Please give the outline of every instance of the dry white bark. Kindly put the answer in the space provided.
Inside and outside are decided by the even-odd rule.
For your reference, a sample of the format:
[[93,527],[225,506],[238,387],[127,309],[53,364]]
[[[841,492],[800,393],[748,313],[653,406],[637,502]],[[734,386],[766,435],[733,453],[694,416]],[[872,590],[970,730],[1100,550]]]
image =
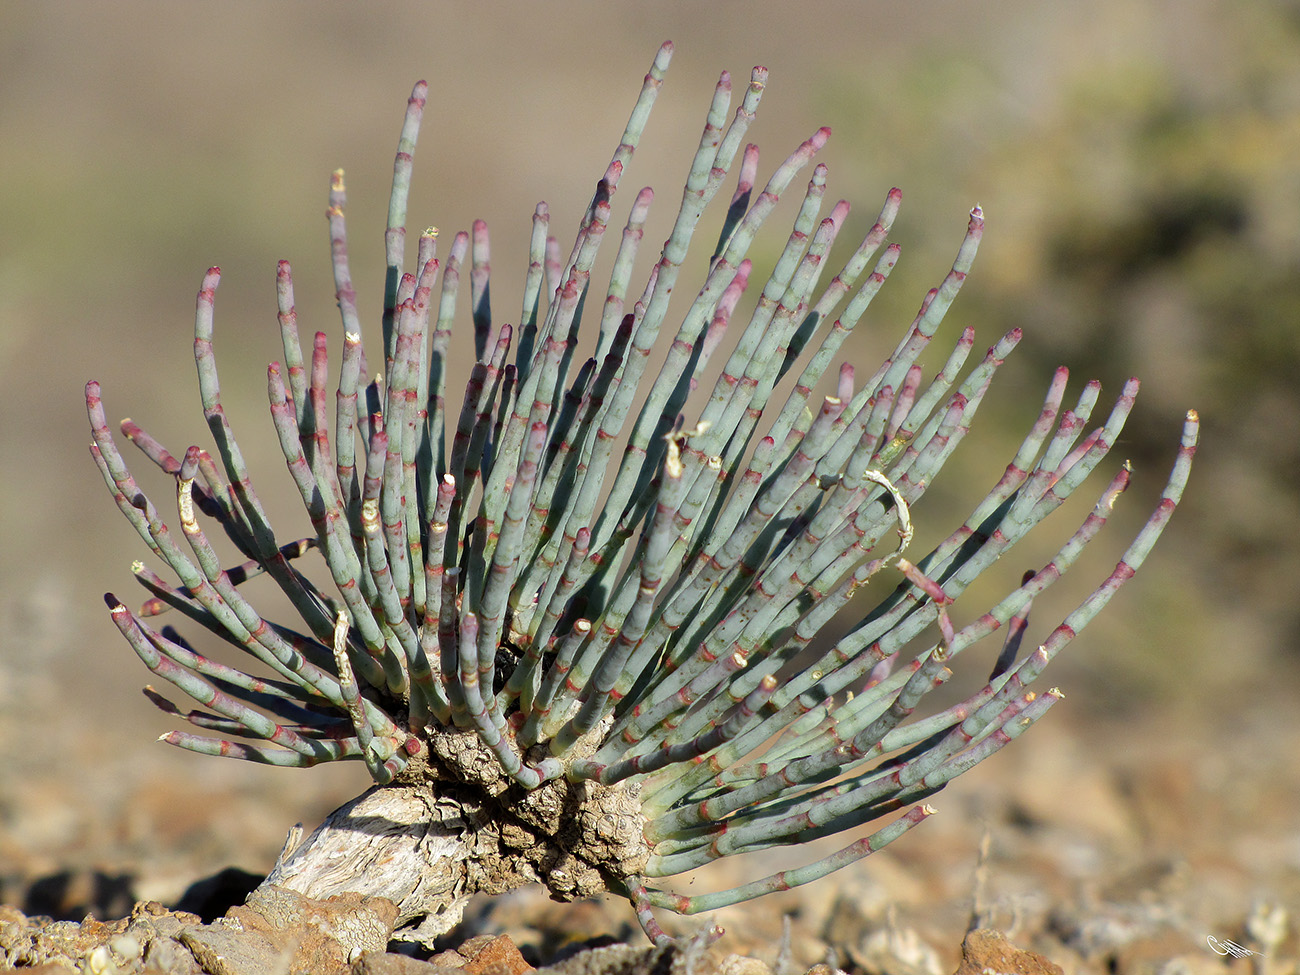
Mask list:
[[556,900],[574,900],[617,888],[620,878],[641,873],[649,853],[635,788],[556,780],[528,792],[508,782],[495,760],[471,732],[445,731],[431,736],[429,762],[413,762],[396,784],[374,787],[337,809],[302,842],[298,826],[260,889],[282,887],[317,900],[344,893],[387,898],[397,906],[398,939],[426,941],[448,931],[460,921],[468,898],[475,893],[499,894],[528,883],[542,882]]
[[398,906],[398,926],[424,917],[419,936],[434,937],[451,929],[460,921],[468,895],[468,861],[487,852],[478,837],[476,827],[456,801],[436,799],[427,788],[408,786],[375,787],[339,808],[292,850],[288,845],[262,885],[286,888],[317,899],[347,892],[386,897]]

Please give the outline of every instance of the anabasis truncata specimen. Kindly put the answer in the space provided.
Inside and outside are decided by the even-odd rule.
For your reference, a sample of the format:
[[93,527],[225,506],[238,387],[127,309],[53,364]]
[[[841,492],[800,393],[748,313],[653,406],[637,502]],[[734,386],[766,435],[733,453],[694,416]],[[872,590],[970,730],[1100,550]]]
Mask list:
[[[270,415],[313,533],[287,542],[270,528],[223,407],[213,349],[217,267],[206,273],[198,298],[194,345],[202,402],[215,452],[191,446],[178,458],[128,420],[120,430],[173,481],[178,536],[127,470],[93,382],[86,387],[96,461],[122,512],[178,582],[134,565],[150,597],[137,612],[110,594],[111,617],[148,668],[199,705],[184,712],[150,687],[148,697],[201,732],[172,731],[163,740],[196,752],[296,768],[355,758],[376,782],[303,840],[295,832],[265,883],[319,898],[348,890],[393,900],[406,936],[427,940],[457,923],[468,895],[541,882],[561,901],[613,890],[628,897],[651,940],[668,941],[652,909],[694,914],[812,881],[884,847],[934,812],[925,800],[1038,720],[1062,695],[1030,689],[1040,673],[1141,565],[1179,501],[1194,453],[1198,418],[1189,411],[1176,461],[1160,503],[1110,575],[1036,647],[1020,651],[1031,602],[1067,570],[1102,527],[1131,474],[1124,464],[1053,558],[972,623],[956,629],[946,607],[1086,480],[1117,440],[1139,387],[1130,380],[1103,422],[1089,429],[1100,386],[1089,382],[1065,409],[1066,369],[1051,377],[1040,413],[999,481],[941,544],[912,560],[912,510],[968,430],[995,372],[1021,336],[1013,330],[966,370],[975,335],[966,329],[928,382],[917,364],[970,270],[984,227],[976,207],[950,272],[926,297],[892,353],[870,376],[842,363],[820,397],[813,394],[900,256],[886,240],[902,195],[891,189],[872,229],[824,287],[825,261],[850,208],[841,201],[819,218],[828,169],[815,164],[783,249],[760,286],[747,253],[780,198],[828,141],[820,128],[758,184],[759,148],[744,141],[765,87],[766,69],[756,68],[729,123],[730,76],[720,76],[669,238],[644,280],[633,276],[653,191],[635,194],[600,304],[589,292],[592,266],[673,50],[663,45],[566,257],[551,234],[547,205],[536,206],[519,318],[506,325],[489,302],[489,233],[480,220],[438,257],[436,229],[420,234],[414,268],[405,269],[407,188],[428,88],[415,85],[400,136],[389,211],[382,331],[366,345],[349,269],[343,172],[334,174],[328,213],[342,334],[341,379],[329,395],[326,334],[301,347],[288,262],[277,276],[284,361],[268,367]],[[869,823],[879,827],[823,859],[724,891],[687,896],[651,885],[728,855],[805,842]],[[700,290],[684,310],[669,303],[700,220],[737,160],[739,174]],[[923,695],[949,678],[952,659],[1001,629],[990,680],[956,705],[913,719]],[[204,657],[156,617],[186,616],[255,660],[245,672]],[[467,375],[446,356],[465,270],[476,357]],[[243,595],[247,582],[265,574],[289,597],[298,620],[267,621]],[[879,594],[850,626],[834,621],[867,585]],[[214,526],[240,556],[223,564],[208,536]]]

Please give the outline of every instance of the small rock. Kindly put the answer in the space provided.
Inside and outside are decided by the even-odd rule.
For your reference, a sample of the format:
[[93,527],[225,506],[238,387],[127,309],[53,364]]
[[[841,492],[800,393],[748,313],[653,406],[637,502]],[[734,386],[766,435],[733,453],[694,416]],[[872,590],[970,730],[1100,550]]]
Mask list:
[[160,936],[147,942],[144,951],[145,972],[149,975],[164,973],[168,975],[205,975],[190,950],[170,936]]
[[1038,954],[1015,947],[999,931],[985,929],[968,932],[962,944],[962,959],[955,975],[1065,975],[1062,968]]
[[467,960],[465,967],[472,975],[523,975],[534,970],[522,956],[513,941],[506,935],[485,935],[471,939],[460,946],[456,952]]
[[445,968],[464,968],[467,963],[467,959],[457,951],[452,949],[448,949],[434,955],[429,959],[429,963]]
[[287,971],[292,952],[251,931],[240,931],[214,924],[184,929],[178,939],[193,955],[204,971],[213,975],[255,975],[260,972]]
[[[352,964],[351,975],[468,975],[467,970],[459,965],[448,965],[431,961],[424,961],[396,953],[367,953]],[[448,951],[441,954],[455,954]]]
[[285,888],[266,886],[255,892],[244,907],[231,908],[227,916],[253,929],[303,933],[307,930],[316,931],[336,941],[355,956],[368,952],[385,952],[396,921],[397,908],[390,900],[380,897],[367,897],[351,892],[320,899],[312,899]]

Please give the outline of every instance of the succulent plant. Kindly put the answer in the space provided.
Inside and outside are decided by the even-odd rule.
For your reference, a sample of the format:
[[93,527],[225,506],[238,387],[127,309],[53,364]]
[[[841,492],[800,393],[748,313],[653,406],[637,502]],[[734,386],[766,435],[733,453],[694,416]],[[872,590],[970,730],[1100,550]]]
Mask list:
[[[270,415],[314,534],[287,542],[270,527],[222,404],[213,347],[217,267],[208,271],[198,296],[194,345],[202,402],[216,455],[192,445],[178,458],[128,420],[121,432],[174,481],[179,538],[130,474],[106,422],[97,382],[86,386],[96,461],[121,511],[179,582],[133,566],[150,597],[138,612],[109,594],[112,619],[150,671],[199,704],[186,712],[149,687],[150,700],[202,732],[170,731],[162,740],[195,752],[295,768],[348,759],[364,762],[376,784],[303,839],[297,827],[265,883],[320,897],[349,890],[391,898],[412,937],[429,938],[455,925],[467,896],[540,881],[559,900],[613,890],[628,896],[649,938],[667,941],[653,908],[691,915],[812,881],[880,849],[932,815],[926,799],[1035,723],[1062,695],[1031,689],[1041,672],[1140,566],[1178,503],[1194,452],[1198,420],[1190,412],[1161,502],[1108,577],[1033,650],[1020,649],[1032,600],[1064,574],[1102,527],[1131,474],[1124,464],[1053,558],[971,623],[956,628],[947,608],[979,576],[1080,487],[1116,443],[1139,386],[1130,380],[1103,423],[1087,430],[1100,390],[1092,381],[1065,410],[1066,369],[1052,376],[1040,412],[1001,478],[942,542],[912,562],[912,509],[966,434],[995,372],[1020,339],[1013,330],[961,377],[975,338],[967,328],[928,383],[918,363],[970,270],[984,226],[976,207],[954,262],[882,365],[866,378],[833,360],[899,259],[899,245],[885,243],[902,196],[891,189],[874,225],[826,286],[818,286],[850,205],[840,201],[819,219],[828,170],[816,164],[785,242],[752,303],[750,249],[758,231],[830,135],[820,128],[758,185],[758,147],[743,144],[766,83],[757,67],[729,124],[730,76],[718,80],[671,234],[643,285],[631,284],[652,190],[635,195],[600,308],[590,307],[589,278],[618,191],[673,53],[663,45],[566,257],[551,235],[546,204],[536,207],[518,323],[501,325],[490,301],[488,231],[480,220],[438,258],[436,229],[420,234],[414,269],[405,270],[407,190],[427,86],[415,85],[400,138],[389,210],[381,344],[366,346],[349,268],[343,172],[334,174],[328,214],[343,335],[341,376],[330,407],[326,335],[301,348],[288,262],[277,277],[284,362],[268,367]],[[804,843],[870,824],[876,828],[820,860],[721,892],[686,896],[650,885],[730,855]],[[701,288],[669,328],[671,298],[702,213],[739,159],[739,176]],[[950,662],[1002,629],[988,681],[954,705],[910,721],[923,697],[951,677]],[[157,616],[183,615],[252,657],[247,671],[203,656]],[[476,361],[456,379],[447,347],[466,270]],[[262,574],[274,581],[300,617],[290,624],[267,621],[244,596],[245,583]],[[214,525],[241,555],[224,566],[208,534]],[[584,315],[600,320],[593,340],[578,337]]]

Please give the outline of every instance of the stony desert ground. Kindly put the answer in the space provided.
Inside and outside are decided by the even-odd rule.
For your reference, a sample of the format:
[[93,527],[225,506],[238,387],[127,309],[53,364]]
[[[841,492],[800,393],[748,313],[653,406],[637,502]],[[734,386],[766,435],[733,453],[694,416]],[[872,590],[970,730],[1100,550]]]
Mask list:
[[[981,343],[1018,326],[1027,336],[968,445],[922,515],[936,533],[963,516],[977,484],[996,477],[1058,361],[1114,390],[1132,373],[1146,384],[1122,448],[1138,472],[1108,540],[1036,620],[1049,627],[1107,572],[1164,482],[1184,409],[1199,408],[1205,432],[1187,498],[1148,566],[1049,674],[1068,696],[1032,733],[935,797],[939,814],[894,847],[819,883],[723,913],[726,935],[693,970],[746,955],[784,975],[823,963],[851,972],[950,973],[972,919],[1071,973],[1293,973],[1300,957],[1300,762],[1296,632],[1300,619],[1300,236],[1300,15],[1288,2],[1102,2],[1086,5],[837,2],[822,4],[503,5],[473,12],[437,4],[182,7],[138,0],[102,8],[70,2],[9,5],[0,16],[0,452],[0,931],[0,946],[14,963],[52,919],[124,919],[137,902],[213,910],[190,885],[228,869],[226,882],[267,871],[293,822],[312,824],[366,785],[361,768],[279,771],[184,755],[153,740],[173,725],[138,693],[149,676],[109,624],[101,593],[130,594],[129,562],[147,554],[114,509],[88,459],[82,384],[100,379],[112,419],[130,415],[177,451],[204,434],[189,349],[193,294],[209,264],[226,271],[218,306],[223,381],[276,521],[301,524],[264,414],[264,366],[275,356],[274,262],[293,260],[302,319],[337,332],[323,212],[330,171],[348,168],[357,289],[378,308],[384,204],[400,112],[414,79],[427,76],[433,93],[416,162],[412,220],[456,229],[489,219],[498,274],[522,258],[532,205],[546,198],[562,229],[578,219],[658,42],[672,37],[679,53],[630,179],[672,201],[717,71],[765,63],[772,75],[753,135],[771,163],[821,123],[832,125],[830,186],[868,220],[891,185],[906,191],[895,234],[906,255],[847,357],[873,367],[949,262],[973,202],[988,214],[987,242],[945,330],[975,324]],[[624,902],[558,905],[524,892],[475,905],[441,948],[505,934],[528,966],[544,966],[597,943],[646,943]],[[701,889],[757,868],[742,862],[696,880]],[[689,936],[703,921],[685,918],[673,930]],[[1222,955],[1225,940],[1254,953]]]

